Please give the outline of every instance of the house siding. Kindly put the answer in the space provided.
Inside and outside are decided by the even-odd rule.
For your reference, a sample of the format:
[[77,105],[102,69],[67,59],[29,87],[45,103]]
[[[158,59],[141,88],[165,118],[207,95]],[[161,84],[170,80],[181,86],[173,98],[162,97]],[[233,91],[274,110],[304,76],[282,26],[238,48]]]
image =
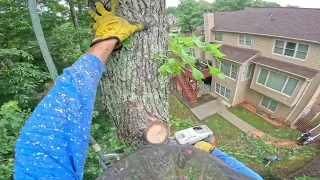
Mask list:
[[294,122],[299,118],[300,114],[308,108],[307,105],[312,105],[308,102],[312,101],[316,101],[312,98],[316,97],[313,95],[316,93],[320,93],[316,90],[319,88],[320,80],[320,73],[318,73],[315,78],[311,81],[309,86],[300,102],[299,101],[294,110],[288,119],[288,123],[290,124]]
[[273,114],[271,115],[279,119],[284,120],[287,118],[293,108],[285,105],[279,102],[277,107],[275,111],[276,112],[272,112],[265,108],[260,105],[262,99],[265,95],[262,94],[256,91],[249,89],[246,93],[246,102],[247,102],[253,105],[264,112],[268,114]]
[[[223,42],[224,44],[236,46],[250,48],[255,49],[261,51],[261,55],[267,57],[287,62],[299,65],[305,66],[311,68],[320,70],[320,44],[319,44],[308,42],[299,41],[282,38],[254,35],[248,35],[252,37],[252,46],[250,47],[239,45],[238,40],[239,42],[239,37],[240,33],[237,33],[223,32]],[[309,50],[308,55],[306,60],[300,60],[284,56],[273,54],[274,41],[276,40],[276,39],[288,41],[308,44],[309,46]],[[214,36],[214,32],[212,32],[212,36]]]
[[[257,65],[256,66],[250,88],[273,99],[278,101],[286,105],[291,107],[295,105],[299,98],[302,94],[307,85],[307,81],[304,79],[300,78],[281,72],[271,69]],[[276,91],[259,84],[257,82],[258,79],[260,74],[260,69],[263,68],[264,68],[272,71],[281,73],[288,76],[292,77],[299,80],[299,82],[292,96],[290,97],[287,96]]]
[[241,66],[239,72],[237,85],[235,98],[233,102],[232,106],[235,106],[245,101],[246,99],[246,95],[249,89],[250,89],[251,79],[248,79],[243,81],[241,80],[242,72],[245,71],[246,67],[247,66]]

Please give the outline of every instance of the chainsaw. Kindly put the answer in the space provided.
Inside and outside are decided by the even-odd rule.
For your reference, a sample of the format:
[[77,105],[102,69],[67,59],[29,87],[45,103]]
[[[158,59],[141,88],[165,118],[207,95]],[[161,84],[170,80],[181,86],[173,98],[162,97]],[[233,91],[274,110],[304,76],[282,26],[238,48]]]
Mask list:
[[[200,141],[205,141],[215,146],[215,137],[214,139],[213,132],[205,125],[199,125],[201,126],[197,126],[179,131],[174,134],[174,136],[168,138],[167,140],[167,144],[192,145],[191,146]],[[106,170],[110,168],[114,163],[120,160],[120,158],[119,154],[123,153],[122,149],[117,150],[112,153],[106,154],[103,153],[101,148],[99,144],[95,141],[93,137],[91,136],[89,140],[90,144],[90,145],[95,152],[98,156],[100,165]]]

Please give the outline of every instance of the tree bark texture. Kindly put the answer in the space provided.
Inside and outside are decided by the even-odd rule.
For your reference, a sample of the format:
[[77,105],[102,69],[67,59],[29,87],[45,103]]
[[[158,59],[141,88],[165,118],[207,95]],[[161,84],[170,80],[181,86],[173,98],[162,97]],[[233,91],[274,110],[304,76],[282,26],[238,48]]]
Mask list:
[[[161,123],[169,130],[169,110],[168,98],[169,88],[168,90],[169,77],[162,76],[158,71],[161,64],[152,60],[153,55],[158,54],[167,50],[167,36],[168,32],[165,5],[165,0],[119,0],[117,7],[117,15],[125,18],[131,21],[138,22],[147,22],[151,24],[151,28],[149,30],[137,33],[129,38],[133,41],[132,46],[126,49],[124,48],[119,52],[113,53],[106,66],[106,71],[100,85],[103,104],[110,113],[118,130],[118,137],[124,140],[125,143],[135,148],[139,148],[147,144],[145,137],[146,130],[152,125],[156,123]],[[102,0],[106,7],[109,8],[109,0]],[[94,7],[93,0],[89,0],[90,8]]]
[[74,27],[77,28],[78,28],[78,22],[77,15],[75,9],[75,8],[73,0],[68,0],[69,8],[70,6],[70,11]]

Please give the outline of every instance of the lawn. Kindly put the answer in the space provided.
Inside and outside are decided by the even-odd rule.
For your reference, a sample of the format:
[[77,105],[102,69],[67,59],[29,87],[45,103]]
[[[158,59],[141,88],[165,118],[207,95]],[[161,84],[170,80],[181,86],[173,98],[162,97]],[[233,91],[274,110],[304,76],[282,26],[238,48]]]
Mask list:
[[[195,124],[192,125],[201,124],[206,124],[213,132],[216,139],[217,147],[235,157],[260,174],[265,179],[270,179],[274,180],[278,179],[287,178],[292,173],[307,163],[308,163],[314,158],[320,155],[319,150],[314,149],[311,147],[305,147],[298,149],[292,149],[278,148],[264,144],[263,139],[255,139],[248,136],[219,115],[212,116],[200,122],[196,118],[189,109],[180,102],[174,95],[170,95],[170,114],[173,119],[181,119],[185,118],[190,120]],[[271,167],[265,167],[263,163],[263,158],[269,155],[276,155],[282,158],[281,162],[276,162],[271,165]]]
[[319,125],[320,123],[320,116],[319,114],[316,118],[316,120],[315,118],[312,122],[313,125]]
[[279,127],[267,122],[262,118],[256,115],[243,107],[239,106],[239,107],[228,110],[244,121],[248,123],[259,130],[263,131],[265,133],[277,138],[285,139],[289,139],[294,140],[302,134],[299,131],[290,129],[285,127]]

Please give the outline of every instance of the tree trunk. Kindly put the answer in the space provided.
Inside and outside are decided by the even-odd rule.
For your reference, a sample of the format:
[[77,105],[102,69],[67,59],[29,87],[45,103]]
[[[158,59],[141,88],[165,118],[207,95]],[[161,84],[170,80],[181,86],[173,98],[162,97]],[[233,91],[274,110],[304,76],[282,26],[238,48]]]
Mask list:
[[[147,143],[145,136],[146,130],[154,124],[163,124],[169,132],[168,90],[169,77],[165,77],[158,73],[159,64],[152,60],[153,55],[158,54],[167,50],[167,37],[168,31],[165,4],[165,0],[119,0],[117,7],[117,15],[125,17],[129,20],[137,22],[149,22],[152,26],[149,30],[134,34],[131,38],[133,42],[130,48],[126,49],[124,48],[119,52],[114,53],[106,66],[106,72],[100,84],[103,105],[108,110],[112,117],[118,130],[118,137],[124,140],[125,143],[135,148],[139,148],[143,146]],[[101,1],[109,8],[109,0]],[[93,0],[90,0],[90,6],[93,7]]]
[[74,3],[73,0],[67,0],[70,8],[70,11],[74,27],[77,28],[78,28],[78,22],[77,15],[75,9]]

